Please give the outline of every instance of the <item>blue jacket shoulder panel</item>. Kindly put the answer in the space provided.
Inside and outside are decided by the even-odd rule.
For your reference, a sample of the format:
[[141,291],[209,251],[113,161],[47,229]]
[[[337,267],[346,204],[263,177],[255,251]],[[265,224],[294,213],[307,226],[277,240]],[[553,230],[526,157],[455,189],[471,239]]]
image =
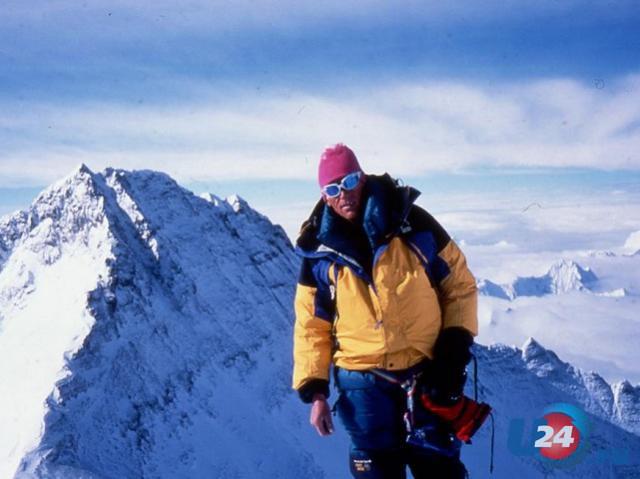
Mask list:
[[302,262],[298,282],[301,285],[311,287],[316,289],[314,297],[314,315],[322,319],[329,321],[333,321],[335,316],[335,302],[333,298],[329,276],[329,270],[332,263],[327,257],[311,258],[305,257]]
[[449,265],[439,255],[451,239],[449,235],[433,216],[420,207],[413,205],[407,219],[407,230],[404,236],[410,247],[417,250],[418,255],[422,261],[428,276],[437,285],[450,274]]

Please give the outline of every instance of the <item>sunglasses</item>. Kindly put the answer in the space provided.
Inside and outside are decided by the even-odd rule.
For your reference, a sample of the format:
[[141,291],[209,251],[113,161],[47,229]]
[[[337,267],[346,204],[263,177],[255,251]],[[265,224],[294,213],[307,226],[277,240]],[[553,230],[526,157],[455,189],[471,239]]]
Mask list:
[[338,183],[331,183],[326,185],[322,188],[322,192],[329,198],[334,198],[340,196],[341,190],[350,191],[354,189],[358,186],[362,173],[359,171],[347,175]]

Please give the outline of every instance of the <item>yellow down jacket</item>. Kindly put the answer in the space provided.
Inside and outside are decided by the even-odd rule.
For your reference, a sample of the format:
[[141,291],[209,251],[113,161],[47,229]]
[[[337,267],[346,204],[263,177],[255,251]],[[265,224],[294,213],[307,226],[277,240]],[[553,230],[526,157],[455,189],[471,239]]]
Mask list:
[[[432,356],[433,347],[441,329],[454,326],[466,328],[473,336],[477,335],[477,290],[475,280],[467,267],[465,257],[455,243],[431,215],[413,203],[420,192],[410,187],[397,185],[391,177],[368,175],[363,194],[362,235],[365,241],[357,242],[345,221],[321,201],[303,226],[295,249],[303,258],[295,299],[294,356],[293,388],[298,390],[313,379],[328,380],[331,362],[342,368],[353,370],[380,368],[391,370],[404,369]],[[368,247],[370,251],[363,255],[362,250]]]

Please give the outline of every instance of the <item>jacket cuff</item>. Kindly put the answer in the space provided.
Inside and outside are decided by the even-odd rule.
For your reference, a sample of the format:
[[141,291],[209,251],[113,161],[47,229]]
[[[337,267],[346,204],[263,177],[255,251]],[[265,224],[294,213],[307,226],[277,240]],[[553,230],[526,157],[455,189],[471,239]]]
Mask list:
[[324,394],[327,399],[330,395],[329,386],[329,381],[322,379],[315,379],[311,379],[298,389],[298,393],[301,400],[305,403],[311,403],[315,394],[319,393]]

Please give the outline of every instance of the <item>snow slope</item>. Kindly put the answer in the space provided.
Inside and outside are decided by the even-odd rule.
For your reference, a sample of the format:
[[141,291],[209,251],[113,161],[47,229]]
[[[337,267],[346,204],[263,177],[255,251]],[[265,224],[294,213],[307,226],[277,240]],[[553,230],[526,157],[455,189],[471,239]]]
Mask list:
[[[42,193],[28,210],[0,219],[0,422],[0,478],[246,478],[347,478],[347,441],[341,427],[333,438],[318,438],[308,424],[308,410],[290,390],[292,304],[298,264],[284,231],[238,198],[197,197],[160,172],[109,170],[96,174],[84,166]],[[505,448],[511,419],[538,415],[551,402],[570,401],[592,413],[599,448],[628,448],[639,457],[639,389],[624,381],[611,386],[598,376],[573,368],[531,340],[522,351],[505,346],[478,346],[480,395],[496,409],[496,477],[540,477],[544,466],[534,459],[515,455]],[[489,427],[485,425],[474,445],[463,450],[474,477],[486,477]],[[605,477],[612,464],[595,458],[577,469],[583,477]],[[561,471],[549,470],[546,477],[572,477]]]
[[78,175],[66,180],[40,195],[31,210],[1,223],[0,234],[4,263],[0,272],[0,373],[0,412],[2,416],[3,432],[0,436],[0,450],[4,453],[0,461],[0,477],[8,477],[27,449],[36,446],[46,408],[43,400],[51,393],[54,383],[64,375],[65,355],[72,355],[81,347],[83,339],[91,330],[94,320],[87,308],[87,293],[95,288],[107,271],[106,262],[111,255],[109,232],[102,199],[98,195],[87,171],[81,170]]
[[3,370],[2,397],[2,424],[10,424],[11,434],[3,434],[0,477],[10,477],[19,465],[18,477],[73,477],[90,473],[89,477],[263,477],[323,475],[311,457],[282,424],[299,424],[303,415],[292,406],[289,382],[290,358],[287,354],[292,318],[289,304],[297,265],[285,234],[260,215],[237,204],[216,206],[185,191],[164,175],[150,172],[127,173],[110,169],[97,176],[84,167],[39,197],[27,214],[21,234],[3,232],[6,258],[1,274],[4,318],[0,364],[14,373]]

